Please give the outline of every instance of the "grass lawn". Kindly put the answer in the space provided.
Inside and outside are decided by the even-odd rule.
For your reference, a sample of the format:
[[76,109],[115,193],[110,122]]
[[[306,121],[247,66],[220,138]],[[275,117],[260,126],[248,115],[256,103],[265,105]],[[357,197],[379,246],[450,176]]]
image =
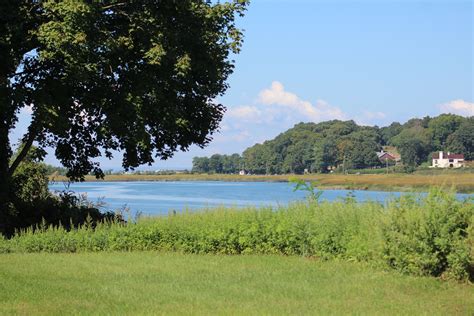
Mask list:
[[299,257],[267,256],[240,256],[186,255],[174,253],[139,252],[125,253],[101,253],[75,254],[16,254],[0,255],[0,314],[58,314],[257,314],[388,314],[429,314],[440,315],[451,314],[474,315],[474,286],[442,281],[432,278],[411,277],[377,270],[355,263],[333,261],[325,262]]

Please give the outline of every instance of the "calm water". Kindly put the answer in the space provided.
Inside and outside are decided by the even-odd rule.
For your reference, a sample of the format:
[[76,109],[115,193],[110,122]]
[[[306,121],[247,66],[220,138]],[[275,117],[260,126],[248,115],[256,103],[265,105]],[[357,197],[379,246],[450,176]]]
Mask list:
[[[244,206],[248,205],[261,206],[270,206],[285,205],[292,201],[303,200],[306,196],[304,192],[293,192],[293,185],[286,183],[256,182],[221,182],[199,181],[187,182],[180,181],[176,182],[88,182],[72,184],[69,189],[78,194],[86,193],[89,200],[94,201],[101,199],[106,203],[106,210],[116,210],[126,206],[134,213],[138,211],[150,215],[166,214],[171,210],[196,209],[223,205],[230,206]],[[383,202],[389,198],[401,196],[399,192],[361,191],[352,191],[358,201],[370,200]],[[350,190],[327,190],[322,194],[322,199],[331,201],[346,197]],[[51,191],[58,191],[65,190],[65,185],[61,183],[50,184]],[[461,198],[469,196],[460,194]]]

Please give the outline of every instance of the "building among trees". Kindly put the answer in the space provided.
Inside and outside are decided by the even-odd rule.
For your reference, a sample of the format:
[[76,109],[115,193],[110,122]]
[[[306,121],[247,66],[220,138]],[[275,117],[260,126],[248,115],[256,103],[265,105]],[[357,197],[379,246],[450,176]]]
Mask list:
[[397,154],[382,150],[379,152],[377,152],[378,159],[383,163],[392,165],[397,164],[401,161],[400,156]]
[[443,151],[439,151],[439,153],[436,153],[432,155],[432,167],[435,168],[456,168],[463,167],[464,165],[464,155],[462,154],[453,154],[449,152],[446,154],[443,153]]

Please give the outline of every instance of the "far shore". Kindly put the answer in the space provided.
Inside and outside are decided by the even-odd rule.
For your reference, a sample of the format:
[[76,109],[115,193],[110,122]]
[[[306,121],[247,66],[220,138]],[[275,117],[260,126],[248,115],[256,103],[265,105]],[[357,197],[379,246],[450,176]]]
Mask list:
[[[319,188],[326,189],[374,190],[387,191],[421,191],[426,190],[433,186],[441,186],[452,189],[460,193],[474,193],[474,173],[420,174],[398,174],[362,174],[358,175],[354,174],[349,175],[339,174],[318,174],[296,175],[291,174],[279,175],[246,175],[242,176],[238,175],[218,174],[182,174],[160,175],[142,175],[136,174],[112,175],[108,175],[103,179],[97,179],[92,176],[86,176],[85,181],[90,182],[102,182],[153,181],[218,181],[241,182],[287,182],[292,178],[302,179],[306,181],[316,181]],[[68,181],[65,176],[51,175],[50,181],[57,182]]]

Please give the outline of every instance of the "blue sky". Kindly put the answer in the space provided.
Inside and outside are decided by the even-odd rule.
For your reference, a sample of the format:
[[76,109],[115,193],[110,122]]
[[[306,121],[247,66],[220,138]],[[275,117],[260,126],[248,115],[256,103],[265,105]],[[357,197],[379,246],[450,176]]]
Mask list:
[[[187,153],[178,153],[172,159],[155,163],[151,169],[172,168],[191,168],[192,157],[223,153],[240,153],[247,147],[274,137],[299,122],[316,122],[332,119],[353,119],[360,124],[384,126],[394,121],[403,122],[413,117],[434,116],[444,112],[456,113],[462,115],[474,115],[473,92],[473,53],[474,11],[472,1],[447,0],[417,1],[380,1],[253,0],[245,17],[238,20],[245,33],[245,40],[241,54],[235,56],[236,70],[229,80],[230,90],[218,100],[228,108],[219,132],[212,143],[205,149],[193,148]],[[103,168],[120,168],[121,161],[118,155],[113,161],[101,160]],[[19,135],[26,119],[25,114],[12,138]],[[46,160],[51,163],[58,164],[51,155]]]

